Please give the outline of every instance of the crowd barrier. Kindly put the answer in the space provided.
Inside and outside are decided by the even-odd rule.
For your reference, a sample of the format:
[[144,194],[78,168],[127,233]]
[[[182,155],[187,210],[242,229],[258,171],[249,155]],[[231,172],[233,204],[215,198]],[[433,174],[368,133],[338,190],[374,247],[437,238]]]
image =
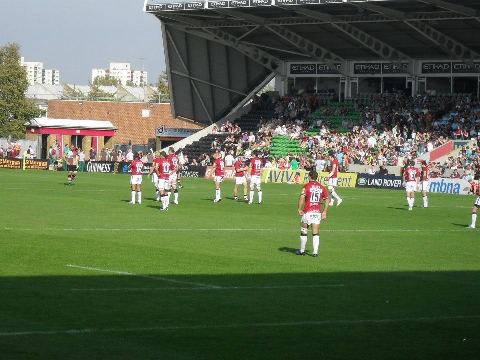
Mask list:
[[48,161],[41,159],[18,159],[6,158],[2,158],[0,161],[0,168],[17,169],[27,169],[44,170],[48,169]]
[[[402,177],[391,175],[380,175],[358,174],[356,186],[359,188],[380,188],[389,189],[404,190],[404,182]],[[441,178],[433,178],[429,180],[429,185],[428,192],[433,193],[438,193],[458,195],[468,195],[471,187],[469,182],[461,179]]]
[[[308,172],[305,170],[296,170],[294,171],[290,170],[268,169],[263,169],[262,174],[262,182],[278,183],[299,184],[304,184],[308,182]],[[338,182],[337,186],[344,188],[354,188],[356,184],[357,177],[357,173],[338,173]],[[321,172],[318,179],[320,183],[326,186],[328,185],[328,172]]]
[[378,188],[389,189],[404,190],[403,182],[403,178],[399,176],[393,175],[380,175],[362,174],[358,174],[357,179],[356,186],[360,188]]
[[[108,173],[129,173],[128,164],[127,162],[118,162],[96,161],[88,161],[85,166],[85,172]],[[198,166],[189,166],[191,165],[181,167],[180,172],[180,177],[186,178],[187,177],[198,178],[205,177],[206,167]],[[144,167],[143,174],[147,174],[151,171],[152,163],[144,163]]]
[[[308,172],[305,170],[290,170],[268,169],[263,169],[261,175],[262,182],[267,183],[274,183],[281,184],[279,183],[292,184],[304,184],[308,182]],[[355,187],[357,177],[357,173],[338,173],[338,187],[348,187],[352,188]],[[235,169],[232,167],[225,167],[224,172],[224,179],[233,180],[235,176]],[[323,172],[319,174],[319,182],[326,186],[328,183],[328,172]],[[213,166],[206,166],[205,178],[209,179],[213,178]]]
[[434,193],[438,193],[460,195],[468,195],[471,187],[469,182],[465,180],[460,179],[440,178],[433,178],[429,180],[429,192]]
[[[359,173],[338,173],[338,187],[343,188],[374,188],[398,190],[404,190],[404,185],[403,178],[395,175],[383,175]],[[305,184],[308,180],[308,172],[304,170],[295,170],[263,169],[261,174],[262,182],[268,183],[299,184]],[[469,182],[461,179],[441,178],[433,178],[429,180],[429,193],[438,193],[460,195],[468,195],[471,187]],[[91,173],[129,173],[127,162],[100,161],[89,161],[85,163],[84,171]],[[44,159],[20,159],[4,158],[0,160],[0,168],[17,169],[24,169],[47,170],[49,166],[48,160]],[[180,177],[185,178],[204,178],[211,179],[213,176],[213,166],[193,166],[183,166],[180,170]],[[233,167],[226,167],[224,179],[234,179],[235,171]],[[319,182],[325,186],[328,186],[328,173],[322,171],[319,175]],[[149,174],[152,165],[151,163],[144,163],[144,174]]]

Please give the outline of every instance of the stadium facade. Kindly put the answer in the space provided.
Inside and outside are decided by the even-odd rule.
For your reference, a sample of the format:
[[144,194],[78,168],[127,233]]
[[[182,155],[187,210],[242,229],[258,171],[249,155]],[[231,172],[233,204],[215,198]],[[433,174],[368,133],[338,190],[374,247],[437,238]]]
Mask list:
[[413,95],[427,92],[446,93],[468,93],[478,97],[480,89],[480,0],[384,0],[372,1],[350,0],[235,0],[172,2],[146,0],[144,10],[161,20],[168,77],[171,88],[173,115],[187,118],[206,125],[216,122],[245,104],[260,89],[274,77],[279,94],[302,91],[332,94],[340,99],[352,98],[361,93],[381,93],[400,90]]

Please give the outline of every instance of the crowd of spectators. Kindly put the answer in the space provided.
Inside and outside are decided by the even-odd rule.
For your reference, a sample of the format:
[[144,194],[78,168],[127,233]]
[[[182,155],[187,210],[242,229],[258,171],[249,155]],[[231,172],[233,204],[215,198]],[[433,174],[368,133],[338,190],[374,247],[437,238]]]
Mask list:
[[22,144],[13,142],[14,143],[9,143],[6,145],[1,145],[0,148],[0,158],[18,158],[22,157],[21,149],[21,145]]
[[[252,150],[261,150],[269,160],[268,165],[283,168],[293,161],[301,166],[316,164],[317,170],[328,167],[327,153],[334,151],[342,169],[347,169],[350,163],[374,166],[392,166],[401,165],[403,159],[416,158],[453,139],[472,139],[478,136],[480,125],[480,103],[471,101],[470,97],[440,96],[432,96],[426,95],[410,97],[399,94],[389,94],[354,100],[350,107],[321,105],[322,112],[314,113],[319,107],[319,103],[315,97],[306,95],[294,97],[287,96],[278,98],[266,96],[254,99],[253,108],[257,110],[270,109],[273,113],[272,117],[261,119],[258,131],[254,133],[241,132],[239,127],[228,122],[223,130],[231,135],[222,140],[218,138],[211,143],[211,150],[219,150],[226,154],[232,152],[234,156],[241,154],[248,156]],[[286,156],[280,159],[269,156],[269,149],[274,135],[282,135],[298,141],[305,150],[304,155]],[[328,115],[345,116],[352,104],[360,119],[355,123],[347,123],[348,131],[339,131],[330,127],[326,119]],[[461,162],[461,167],[456,166],[461,174],[470,167],[474,166],[464,152],[457,158],[449,162]],[[455,164],[434,164],[443,176],[449,169],[454,170]],[[204,165],[209,164],[211,160],[209,154],[202,154],[194,163]],[[475,157],[477,152],[469,149],[468,153],[472,152]]]
[[462,147],[455,156],[449,156],[447,160],[442,162],[431,162],[430,167],[431,171],[430,175],[433,177],[439,177],[460,178],[469,181],[473,180],[476,173],[478,173],[480,169],[480,160],[478,144],[468,145]]
[[[219,127],[215,125],[212,132],[219,135],[212,141],[209,151],[192,160],[185,155],[185,163],[204,166],[212,163],[211,153],[218,150],[228,159],[241,155],[248,157],[254,150],[260,150],[268,160],[265,165],[282,169],[311,166],[320,171],[328,168],[328,154],[334,152],[342,170],[347,170],[350,164],[357,164],[380,167],[401,165],[404,159],[417,158],[452,139],[469,140],[478,138],[480,133],[480,103],[473,101],[468,97],[422,95],[411,97],[400,94],[379,95],[355,99],[347,105],[323,103],[320,97],[309,95],[276,97],[265,94],[253,99],[252,107],[254,111],[267,110],[271,114],[259,120],[258,132],[243,132],[238,124],[227,121]],[[456,157],[451,157],[444,162],[431,164],[432,175],[450,177],[471,178],[479,166],[478,146],[465,146]],[[97,153],[92,147],[86,155],[80,148],[73,147],[75,152],[92,161],[130,161],[134,158],[132,149],[115,149],[104,147]],[[299,142],[304,154],[291,154],[281,157],[269,156],[273,137],[280,135]],[[19,143],[11,143],[0,146],[0,158],[16,158],[24,156],[35,157],[34,149],[30,147],[23,152]],[[56,142],[48,150],[48,158],[53,162],[64,159],[72,148],[66,144],[61,150]],[[343,118],[342,130],[332,127],[328,119],[332,116]],[[347,116],[353,109],[358,115],[356,122]],[[151,153],[144,155],[146,161],[151,161]]]
[[0,145],[0,158],[22,158],[24,157],[28,159],[35,159],[37,156],[35,148],[30,144],[27,148],[26,144],[22,149],[22,144],[19,142],[9,142],[5,145]]

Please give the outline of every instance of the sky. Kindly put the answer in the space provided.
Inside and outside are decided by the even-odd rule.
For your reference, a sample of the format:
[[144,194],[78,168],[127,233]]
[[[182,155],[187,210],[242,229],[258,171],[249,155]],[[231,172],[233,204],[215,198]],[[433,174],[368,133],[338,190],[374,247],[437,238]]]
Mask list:
[[34,61],[43,62],[46,69],[59,69],[61,83],[69,83],[85,85],[91,80],[91,68],[108,68],[110,62],[130,62],[135,70],[144,68],[148,73],[148,83],[156,83],[159,75],[165,68],[160,21],[152,15],[143,12],[143,0],[0,0],[0,46],[13,42],[18,43],[21,48],[21,56],[25,56],[25,61]]

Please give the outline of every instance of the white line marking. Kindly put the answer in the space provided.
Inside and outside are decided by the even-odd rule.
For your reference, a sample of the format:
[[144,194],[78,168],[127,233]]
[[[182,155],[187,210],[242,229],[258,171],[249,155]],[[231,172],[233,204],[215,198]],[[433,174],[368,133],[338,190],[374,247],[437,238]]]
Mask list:
[[458,316],[419,317],[404,318],[370,319],[349,319],[309,321],[283,322],[231,324],[194,325],[176,326],[173,325],[145,327],[117,328],[102,328],[67,329],[47,330],[5,331],[0,333],[0,337],[7,337],[37,335],[76,335],[98,333],[115,333],[136,332],[169,331],[223,329],[254,328],[311,326],[346,325],[379,324],[392,324],[404,322],[434,322],[454,320],[475,320],[480,319],[480,315],[462,315]]
[[[101,232],[105,231],[120,232],[124,231],[127,232],[135,231],[142,232],[177,231],[187,232],[188,231],[200,231],[204,232],[215,231],[243,232],[241,231],[252,232],[257,231],[262,232],[271,231],[278,232],[292,232],[297,230],[281,228],[269,229],[271,228],[40,228],[36,229],[32,228],[24,228],[4,227],[3,231],[37,231],[42,232],[46,231],[51,232],[57,231],[70,232],[77,232],[81,231],[90,232]],[[465,224],[465,228],[457,229],[388,229],[321,229],[320,232],[374,232],[437,232],[471,232],[475,230],[469,228]]]
[[209,287],[211,288],[203,287],[172,287],[128,288],[72,288],[71,291],[76,292],[120,292],[125,291],[125,292],[148,291],[190,291],[231,290],[248,290],[252,289],[257,290],[281,289],[326,288],[332,287],[333,288],[337,288],[344,287],[344,284],[319,284],[315,285],[289,285],[267,286],[227,286]]
[[194,282],[184,281],[171,279],[157,276],[153,276],[137,274],[129,272],[104,269],[93,267],[76,265],[72,264],[67,264],[66,267],[80,269],[89,271],[93,271],[109,273],[114,273],[114,274],[130,276],[155,280],[181,284],[189,284],[194,286],[207,288],[212,289],[218,288],[218,286],[213,285]]
[[138,231],[142,232],[163,231],[273,231],[276,229],[256,228],[41,228],[37,229],[31,228],[22,228],[4,227],[3,229],[6,231],[63,231],[67,232],[80,231],[121,231]]

